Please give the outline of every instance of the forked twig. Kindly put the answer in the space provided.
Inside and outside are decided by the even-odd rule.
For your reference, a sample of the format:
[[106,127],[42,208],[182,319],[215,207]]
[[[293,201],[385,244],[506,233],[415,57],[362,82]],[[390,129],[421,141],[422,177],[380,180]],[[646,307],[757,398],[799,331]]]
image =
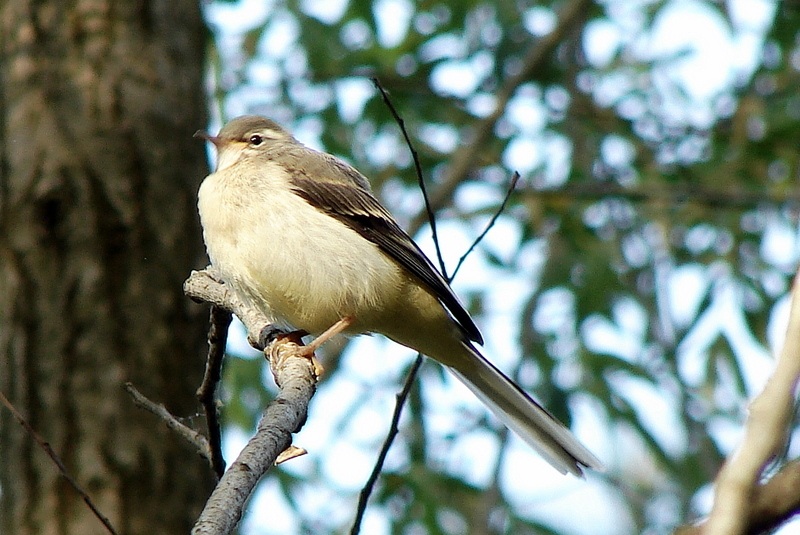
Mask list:
[[127,382],[124,385],[125,390],[130,394],[135,404],[158,417],[171,429],[188,442],[193,445],[200,454],[211,463],[211,454],[208,440],[200,433],[184,424],[176,417],[166,409],[164,405],[156,403],[149,399],[134,387],[133,383]]
[[315,369],[310,359],[298,355],[297,344],[286,342],[287,338],[277,338],[265,350],[280,391],[263,413],[255,434],[217,484],[192,530],[192,535],[221,535],[233,532],[242,515],[244,507],[259,480],[270,467],[274,466],[279,457],[291,444],[291,434],[297,432],[305,421],[309,402],[314,393],[317,380]]
[[[305,420],[310,399],[314,392],[317,379],[315,366],[297,348],[299,344],[288,337],[272,337],[271,341],[264,350],[269,359],[279,390],[278,394],[264,411],[256,431],[238,457],[224,473],[206,504],[192,531],[192,535],[219,535],[231,533],[240,519],[247,500],[261,477],[276,461],[291,443],[291,435],[299,430]],[[269,320],[257,309],[244,302],[218,276],[210,266],[207,270],[193,272],[184,284],[184,292],[194,300],[206,302],[232,312],[241,320],[248,332],[248,340],[254,345],[260,345],[266,332],[271,332]]]
[[482,232],[473,242],[466,252],[462,255],[457,263],[452,275],[450,279],[454,278],[457,273],[466,259],[484,238],[495,224],[499,217],[505,210],[505,208],[513,192],[514,192],[521,174],[514,170],[505,195],[500,205]]
[[127,392],[132,396],[134,403],[160,418],[171,429],[195,447],[202,456],[207,459],[218,480],[225,471],[225,461],[222,453],[221,440],[221,430],[215,393],[221,378],[221,369],[227,341],[228,328],[232,319],[232,314],[222,306],[212,303],[208,336],[209,349],[204,376],[196,395],[204,409],[208,432],[208,439],[198,432],[184,424],[162,405],[154,402],[141,393],[130,382],[124,385]]

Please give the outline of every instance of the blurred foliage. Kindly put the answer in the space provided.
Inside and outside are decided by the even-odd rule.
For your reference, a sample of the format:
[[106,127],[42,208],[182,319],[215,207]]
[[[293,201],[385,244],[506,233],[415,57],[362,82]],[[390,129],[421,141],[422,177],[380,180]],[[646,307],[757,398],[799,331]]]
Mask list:
[[[606,430],[595,446],[610,468],[598,479],[618,518],[637,532],[664,532],[707,511],[707,487],[731,446],[731,431],[740,425],[743,405],[767,372],[768,332],[798,262],[798,140],[800,136],[800,9],[787,2],[762,7],[764,25],[749,20],[743,2],[605,1],[562,0],[536,3],[507,0],[326,2],[283,0],[256,15],[225,1],[206,5],[216,44],[209,75],[218,118],[261,112],[291,127],[300,138],[350,161],[372,179],[374,189],[405,225],[424,220],[413,165],[399,130],[369,79],[378,78],[410,131],[441,221],[460,220],[467,234],[477,237],[494,210],[514,169],[523,177],[503,219],[514,226],[517,238],[491,237],[475,253],[494,275],[523,281],[526,298],[518,310],[519,381],[567,423],[576,404],[590,405],[596,425]],[[559,525],[513,506],[496,469],[488,484],[468,482],[435,460],[441,458],[427,420],[424,393],[414,391],[399,440],[402,460],[387,468],[370,503],[394,533],[557,533]],[[265,400],[261,362],[233,358],[227,363],[225,413],[230,424],[250,429]],[[343,531],[352,517],[310,518],[297,496],[325,485],[323,460],[317,462],[305,475],[280,475],[281,490],[296,510],[298,523],[318,533]],[[686,21],[709,25],[709,40],[658,46],[656,38],[680,8]],[[480,319],[492,317],[487,287],[470,289],[462,296]],[[461,425],[493,433],[504,452],[505,436],[490,420],[466,415]],[[707,43],[726,52],[705,60],[710,81],[691,66]],[[453,178],[450,163],[467,153],[469,171]],[[722,80],[712,64],[722,56],[731,62]],[[329,360],[327,382],[339,377],[338,360]],[[747,42],[754,60],[733,60]],[[502,253],[504,238],[517,243],[517,254]],[[473,145],[477,131],[489,127],[487,141]],[[675,439],[664,439],[663,426],[674,426]],[[337,433],[348,433],[350,419],[338,423]],[[364,446],[374,455],[380,439]],[[496,121],[490,118],[496,105],[503,106]],[[428,367],[427,379],[444,380]],[[353,401],[352,412],[369,396]],[[530,77],[514,79],[533,66]],[[399,382],[383,386],[394,393]]]

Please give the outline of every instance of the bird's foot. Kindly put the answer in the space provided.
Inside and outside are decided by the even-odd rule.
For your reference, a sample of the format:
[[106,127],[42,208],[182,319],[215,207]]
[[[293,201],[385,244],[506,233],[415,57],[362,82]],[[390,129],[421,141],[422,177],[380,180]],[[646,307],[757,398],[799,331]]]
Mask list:
[[[314,355],[315,349],[319,346],[303,345],[302,337],[308,334],[306,331],[299,330],[297,331],[285,332],[281,331],[274,334],[265,351],[273,369],[279,368],[287,357],[301,357],[310,360],[316,378],[319,379],[325,370]],[[287,345],[292,344],[291,350],[285,351],[273,350],[275,347]]]
[[[310,360],[317,378],[320,378],[324,372],[324,369],[315,356],[315,351],[320,348],[323,344],[352,325],[354,320],[351,316],[346,316],[338,321],[308,344],[304,346],[301,338],[309,334],[302,330],[287,332],[281,331],[270,326],[264,328],[260,334],[259,338],[259,342],[264,342],[265,348],[273,344],[279,344],[290,343],[295,346],[292,350],[291,355],[306,358]],[[284,354],[279,362],[273,364],[279,366],[283,359],[290,355]],[[264,350],[270,354],[274,354],[266,349]]]
[[301,338],[309,334],[305,331],[286,331],[270,323],[270,324],[264,326],[255,338],[251,335],[247,335],[247,340],[250,344],[250,346],[259,351],[265,351],[269,346],[269,345],[282,336],[293,334],[297,335],[297,339]]
[[[258,334],[257,339],[255,339],[251,336],[248,336],[248,341],[252,347],[260,351],[263,351],[281,335],[287,334],[285,331],[271,324],[264,326]],[[306,333],[300,336],[304,336]]]

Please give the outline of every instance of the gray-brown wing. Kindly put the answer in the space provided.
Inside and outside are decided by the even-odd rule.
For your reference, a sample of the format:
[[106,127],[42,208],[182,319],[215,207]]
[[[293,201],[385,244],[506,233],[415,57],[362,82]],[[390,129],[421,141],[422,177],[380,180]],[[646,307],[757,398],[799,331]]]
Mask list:
[[[345,224],[376,245],[424,284],[450,313],[468,339],[483,344],[482,336],[471,317],[461,304],[449,285],[411,238],[399,226],[393,218],[369,191],[359,185],[363,182],[358,180],[359,186],[327,181],[309,177],[295,170],[291,174],[294,191],[312,205]],[[336,161],[340,165],[336,171],[358,174],[355,170]]]

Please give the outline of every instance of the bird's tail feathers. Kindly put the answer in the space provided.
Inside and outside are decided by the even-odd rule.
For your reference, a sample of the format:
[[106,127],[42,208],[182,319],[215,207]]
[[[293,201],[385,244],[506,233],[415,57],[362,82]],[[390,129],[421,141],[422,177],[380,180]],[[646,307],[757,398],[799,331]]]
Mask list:
[[519,436],[555,468],[563,474],[571,473],[582,478],[582,467],[603,470],[602,463],[574,437],[572,432],[470,345],[471,344],[465,343],[464,347],[470,354],[471,358],[461,366],[449,368],[505,425]]

